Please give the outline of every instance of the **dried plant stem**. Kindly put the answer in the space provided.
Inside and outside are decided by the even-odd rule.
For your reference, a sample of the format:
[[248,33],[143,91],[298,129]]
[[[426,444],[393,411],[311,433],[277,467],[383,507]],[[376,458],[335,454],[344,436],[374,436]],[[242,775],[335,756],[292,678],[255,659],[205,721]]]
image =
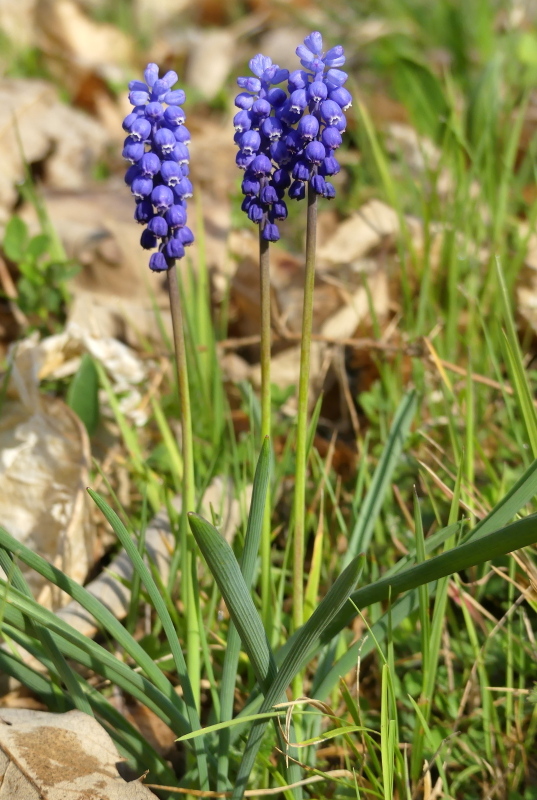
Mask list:
[[[263,442],[266,436],[271,436],[271,297],[270,274],[270,257],[269,242],[262,237],[260,229],[259,236],[260,270],[260,294],[261,328],[260,356],[261,372],[261,441]],[[270,484],[269,480],[264,514],[263,529],[261,541],[261,585],[262,617],[264,625],[270,640],[272,639],[272,621],[274,617],[271,600],[271,517]]]
[[195,566],[194,541],[188,525],[187,513],[196,509],[195,492],[193,439],[188,374],[182,309],[176,265],[175,261],[168,271],[168,283],[174,342],[181,418],[183,467],[182,507],[180,540],[181,558],[181,589],[182,601],[186,616],[186,653],[187,667],[198,712],[200,707],[200,673],[201,669],[199,619],[198,611],[199,599]]
[[302,325],[298,405],[294,509],[293,609],[293,629],[298,629],[304,622],[304,604],[303,600],[304,582],[305,519],[306,515],[305,501],[307,458],[308,399],[313,313],[313,302],[315,270],[317,215],[317,196],[312,188],[308,185],[308,198],[306,248],[306,260]]

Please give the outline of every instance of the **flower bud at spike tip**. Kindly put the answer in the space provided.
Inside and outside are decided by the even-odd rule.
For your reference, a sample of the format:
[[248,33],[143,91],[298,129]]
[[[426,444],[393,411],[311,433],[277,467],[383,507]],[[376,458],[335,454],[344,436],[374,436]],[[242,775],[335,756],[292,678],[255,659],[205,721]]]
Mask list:
[[149,262],[150,269],[157,272],[166,271],[175,259],[182,258],[185,253],[184,247],[194,241],[193,232],[186,226],[187,218],[185,198],[192,196],[192,185],[187,177],[188,173],[190,132],[184,127],[185,115],[182,105],[185,101],[185,92],[181,89],[172,89],[178,79],[175,71],[169,71],[159,79],[159,67],[152,63],[147,65],[144,74],[145,81],[131,81],[129,85],[129,98],[134,109],[124,120],[123,127],[129,135],[125,141],[123,155],[132,165],[126,171],[125,179],[137,201],[133,219],[146,227],[141,234],[141,246],[147,250],[159,246],[159,250],[151,255]]

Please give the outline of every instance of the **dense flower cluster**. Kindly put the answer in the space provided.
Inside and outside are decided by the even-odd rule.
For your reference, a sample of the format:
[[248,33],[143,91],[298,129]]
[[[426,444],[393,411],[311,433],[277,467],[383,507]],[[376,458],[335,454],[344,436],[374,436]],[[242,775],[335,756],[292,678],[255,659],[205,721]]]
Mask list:
[[[234,101],[240,110],[234,117],[235,139],[238,146],[237,165],[245,171],[242,188],[245,198],[241,207],[251,220],[259,224],[263,238],[275,242],[279,237],[276,221],[287,218],[287,210],[284,200],[286,190],[290,198],[299,200],[305,197],[305,186],[308,181],[316,193],[329,199],[335,197],[335,190],[328,178],[341,170],[334,153],[341,143],[346,124],[345,112],[352,103],[351,95],[343,85],[349,76],[339,69],[345,62],[343,46],[336,46],[323,55],[322,34],[313,31],[296,50],[303,68],[290,73],[273,64],[270,58],[259,54],[248,63],[255,77],[240,77],[237,82],[242,91]],[[287,80],[287,92],[274,86]]]
[[236,106],[241,110],[234,116],[235,140],[239,147],[236,161],[238,166],[246,171],[241,185],[245,198],[241,207],[252,221],[259,224],[262,237],[269,241],[277,241],[280,235],[275,221],[286,219],[287,209],[283,198],[285,190],[290,184],[289,172],[286,168],[290,155],[283,141],[288,132],[288,126],[277,117],[276,113],[287,100],[286,92],[276,86],[289,77],[289,72],[274,65],[269,57],[258,54],[248,63],[255,77],[239,77],[237,83],[243,90],[235,99]]
[[132,112],[123,120],[123,127],[128,135],[124,142],[123,157],[132,165],[127,169],[125,180],[136,200],[135,219],[145,227],[141,237],[141,244],[146,250],[158,247],[158,251],[152,254],[148,264],[153,271],[166,271],[173,261],[184,256],[186,247],[194,241],[193,232],[186,226],[187,218],[186,198],[192,197],[192,185],[189,179],[189,150],[190,134],[184,125],[185,115],[181,107],[185,100],[184,90],[171,90],[178,79],[176,72],[170,71],[160,78],[157,64],[148,64],[144,73],[145,83],[136,80],[129,83],[129,100],[134,107]]

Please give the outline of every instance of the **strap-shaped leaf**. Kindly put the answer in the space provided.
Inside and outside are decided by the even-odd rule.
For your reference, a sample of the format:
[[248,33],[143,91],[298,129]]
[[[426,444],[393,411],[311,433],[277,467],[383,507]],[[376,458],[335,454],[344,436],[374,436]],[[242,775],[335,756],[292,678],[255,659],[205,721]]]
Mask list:
[[[313,642],[311,651],[305,656],[303,664],[308,663],[322,645],[327,643],[344,627],[349,623],[356,614],[356,608],[363,609],[373,603],[396,597],[400,593],[415,589],[424,583],[429,583],[521,548],[537,542],[537,515],[531,515],[480,538],[468,542],[422,563],[405,569],[393,575],[361,588],[352,594],[350,600],[320,637]],[[294,649],[300,630],[286,643],[286,653]],[[354,645],[343,658],[339,669],[341,674],[343,662],[347,663],[347,657],[351,651],[355,658],[356,650]]]
[[[133,758],[138,768],[150,769],[153,779],[170,785],[175,778],[163,759],[140,734],[121,712],[114,708],[108,700],[100,692],[85,681],[82,676],[76,675],[90,704],[99,720],[108,731],[122,754],[129,758]],[[33,690],[47,702],[53,701],[58,689],[53,690],[50,680],[21,662],[12,654],[0,649],[0,669]],[[9,625],[3,624],[2,629],[10,637],[44,665],[54,675],[54,663],[46,657],[45,650],[31,638]],[[74,707],[69,689],[62,692],[69,709]]]
[[[58,569],[15,539],[0,527],[0,546],[12,553],[18,559],[67,593],[87,610],[110,636],[127,652],[150,679],[147,684],[151,683],[159,690],[158,694],[166,696],[167,702],[175,706],[174,719],[174,729],[178,734],[189,732],[192,728],[181,712],[184,706],[170,682],[150,657],[108,609],[83,587],[71,579]],[[33,619],[32,611],[26,610],[27,614]],[[118,660],[111,657],[119,666],[123,666]],[[52,613],[53,620],[59,620]],[[46,626],[50,628],[50,623],[44,622]],[[73,632],[72,626],[66,626]],[[34,603],[37,609],[42,608]]]
[[[259,456],[254,478],[251,502],[241,562],[241,570],[246,587],[250,589],[254,574],[261,538],[270,471],[271,453],[269,436],[266,436]],[[232,620],[229,627],[222,673],[220,696],[220,722],[224,723],[232,719],[237,670],[240,652],[240,636]],[[230,741],[230,731],[228,727],[223,727],[219,734],[218,749],[218,765],[219,789],[228,777]]]
[[[166,635],[174,661],[178,676],[183,692],[188,717],[192,731],[201,728],[200,722],[184,656],[178,638],[176,631],[165,603],[149,570],[137,548],[136,544],[118,516],[98,493],[88,488],[89,494],[102,512],[113,529],[132,562],[135,572],[139,576],[147,591]],[[204,745],[200,743],[200,746],[194,745],[199,772],[201,788],[208,789],[208,777],[206,756]]]
[[[49,630],[30,620],[30,629],[41,642],[43,647],[52,661],[59,676],[67,688],[72,702],[76,708],[92,716],[91,707],[85,694],[80,687],[78,678],[65,660]],[[17,589],[32,599],[32,593],[20,569],[9,552],[3,548],[0,548],[0,566],[4,571],[9,581]]]
[[[190,526],[200,549],[223,596],[231,617],[240,637],[262,691],[266,694],[270,688],[277,674],[276,664],[261,620],[232,549],[215,528],[200,516],[190,513],[189,518]],[[294,760],[294,755],[291,751],[292,760],[286,769],[287,777],[296,782],[300,769]],[[300,787],[293,792],[297,798],[301,797]],[[278,727],[275,722],[277,737],[282,738]],[[281,748],[286,744],[281,741]]]
[[168,697],[147,678],[118,659],[102,646],[80,633],[53,613],[3,581],[0,581],[0,597],[5,597],[3,608],[3,618],[11,625],[24,631],[26,620],[45,626],[55,636],[57,645],[63,655],[97,672],[149,707],[173,730],[179,733],[186,733],[191,731],[188,721],[180,714],[172,697]]
[[[277,676],[270,687],[265,693],[265,698],[258,712],[263,713],[270,711],[274,705],[282,700],[286,689],[303,665],[304,657],[311,649],[312,645],[322,634],[346,602],[361,574],[365,560],[364,556],[357,556],[340,575],[307,622],[297,632],[295,645],[282,664]],[[268,723],[264,718],[252,725],[247,746],[240,765],[232,800],[240,800],[243,796],[247,782]]]
[[235,556],[231,547],[214,527],[199,515],[190,512],[188,516],[191,529],[198,545],[221,592],[233,622],[236,627],[257,679],[264,693],[268,690],[276,675],[276,664],[260,618]]

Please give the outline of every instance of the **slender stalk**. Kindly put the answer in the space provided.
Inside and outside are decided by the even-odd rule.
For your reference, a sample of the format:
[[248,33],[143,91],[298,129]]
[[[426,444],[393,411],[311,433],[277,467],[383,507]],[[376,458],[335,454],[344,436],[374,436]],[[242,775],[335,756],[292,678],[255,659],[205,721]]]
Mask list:
[[192,424],[183,318],[176,265],[175,261],[168,271],[168,284],[172,321],[179,395],[182,436],[183,474],[183,490],[180,538],[181,560],[181,594],[186,616],[187,629],[186,634],[186,647],[187,667],[198,712],[200,707],[200,675],[201,667],[199,621],[198,610],[199,596],[197,590],[193,538],[189,528],[187,513],[196,509],[195,498],[194,462]]
[[[263,239],[260,229],[259,236],[260,271],[261,349],[260,357],[261,371],[261,440],[271,436],[271,301],[269,241]],[[261,545],[261,585],[262,619],[270,641],[272,640],[272,631],[274,615],[272,611],[271,594],[271,517],[270,484],[269,480],[266,497]]]
[[293,597],[293,630],[298,629],[304,622],[304,604],[303,600],[304,586],[305,515],[306,517],[305,498],[307,463],[308,392],[309,386],[311,340],[312,336],[314,280],[315,272],[317,213],[317,195],[308,184],[307,232],[306,237],[306,259],[301,344],[299,388],[298,401],[294,512],[295,525],[294,530]]

